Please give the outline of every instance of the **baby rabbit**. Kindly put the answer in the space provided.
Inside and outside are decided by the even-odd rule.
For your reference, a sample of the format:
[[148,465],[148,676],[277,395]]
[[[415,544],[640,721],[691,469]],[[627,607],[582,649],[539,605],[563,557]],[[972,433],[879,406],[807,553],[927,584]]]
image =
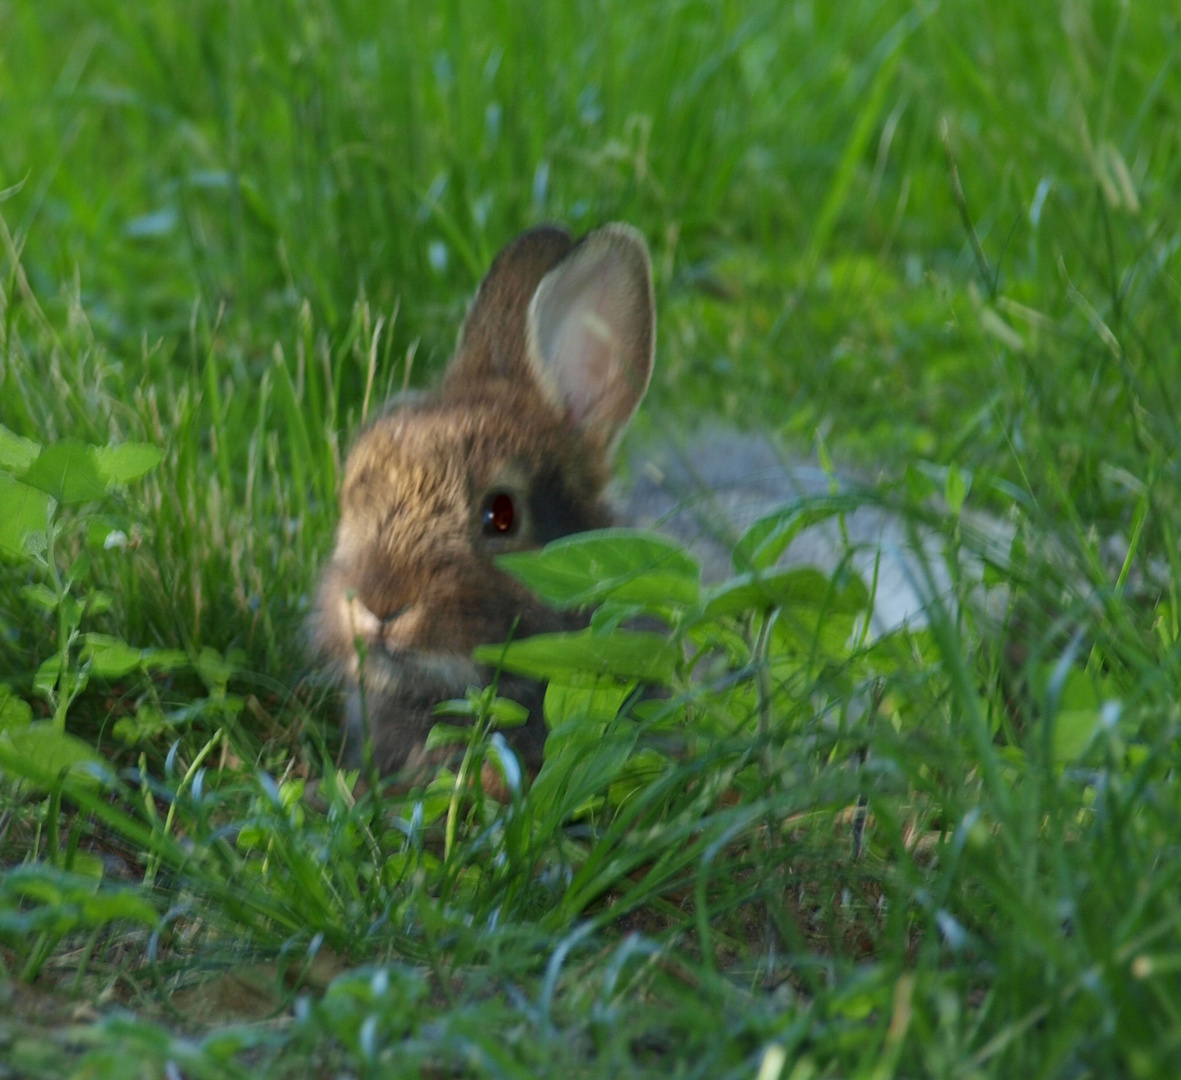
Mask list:
[[[526,232],[500,251],[479,288],[440,387],[434,392],[402,395],[359,437],[346,462],[335,550],[321,577],[310,626],[314,649],[348,692],[346,758],[357,765],[368,727],[379,771],[413,777],[431,763],[424,746],[439,703],[487,681],[490,674],[470,660],[474,646],[579,626],[578,617],[552,611],[496,566],[494,557],[612,522],[604,493],[618,439],[646,391],[652,371],[655,325],[650,259],[643,238],[628,226],[612,223],[575,242],[564,230],[546,225]],[[499,691],[529,708],[528,722],[511,734],[526,766],[539,767],[546,734],[542,713],[544,686],[505,675]]]

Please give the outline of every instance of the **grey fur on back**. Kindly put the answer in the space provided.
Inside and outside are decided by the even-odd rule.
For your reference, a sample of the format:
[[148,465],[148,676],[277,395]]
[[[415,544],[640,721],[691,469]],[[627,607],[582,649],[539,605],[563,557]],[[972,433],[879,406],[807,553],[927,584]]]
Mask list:
[[[850,475],[832,476],[817,463],[790,457],[762,436],[708,428],[678,443],[639,444],[628,455],[631,478],[620,483],[615,495],[621,523],[662,531],[686,545],[701,562],[706,582],[716,582],[734,574],[730,554],[735,540],[756,520],[790,503],[831,494],[870,490]],[[807,565],[831,574],[846,558],[869,588],[876,581],[871,629],[879,635],[906,625],[917,629],[927,624],[926,612],[934,597],[950,603],[954,585],[941,538],[929,529],[917,528],[898,515],[868,501],[844,514],[844,536],[838,519],[831,518],[804,530],[792,541],[780,561],[782,566]],[[960,558],[969,579],[979,583],[982,568],[978,559]],[[988,524],[998,542],[1003,542],[1007,531],[997,523]]]

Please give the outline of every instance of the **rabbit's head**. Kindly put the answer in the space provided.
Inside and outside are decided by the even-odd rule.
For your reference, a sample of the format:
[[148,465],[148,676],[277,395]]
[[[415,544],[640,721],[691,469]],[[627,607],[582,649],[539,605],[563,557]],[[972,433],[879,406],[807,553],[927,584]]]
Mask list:
[[[357,763],[366,727],[373,739],[377,767],[386,773],[421,769],[434,706],[489,677],[470,659],[474,646],[572,627],[571,617],[549,609],[494,564],[499,553],[537,547],[557,538],[610,523],[603,495],[616,442],[647,389],[653,359],[654,313],[649,257],[641,236],[626,226],[609,224],[576,243],[562,229],[541,226],[520,236],[499,253],[477,292],[441,386],[434,393],[403,395],[360,435],[346,462],[335,551],[321,578],[310,628],[317,653],[349,690],[347,756]],[[501,679],[501,693],[529,707],[530,719],[516,737],[517,748],[529,765],[539,764],[545,733],[541,710],[543,688],[523,680]]]

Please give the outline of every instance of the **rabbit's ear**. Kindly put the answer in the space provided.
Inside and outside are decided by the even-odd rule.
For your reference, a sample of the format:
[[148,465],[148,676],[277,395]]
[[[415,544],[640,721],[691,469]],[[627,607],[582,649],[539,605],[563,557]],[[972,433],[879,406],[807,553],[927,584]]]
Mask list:
[[652,372],[655,330],[654,305],[649,255],[643,237],[628,225],[612,224],[591,233],[540,281],[529,305],[527,323],[527,355],[544,390],[595,444],[609,454],[644,395]]
[[531,298],[545,275],[568,254],[574,244],[569,233],[557,226],[544,225],[525,232],[505,246],[493,261],[470,307],[460,334],[455,356],[447,371],[444,391],[466,391],[482,380],[499,377],[528,377],[528,370],[521,367],[525,350],[526,316]]

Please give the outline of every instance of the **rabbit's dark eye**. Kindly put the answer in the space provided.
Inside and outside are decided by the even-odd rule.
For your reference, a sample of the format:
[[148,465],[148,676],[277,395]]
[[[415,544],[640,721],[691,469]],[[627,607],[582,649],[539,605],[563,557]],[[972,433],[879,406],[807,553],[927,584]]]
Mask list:
[[482,514],[483,533],[487,536],[509,536],[516,532],[519,522],[516,504],[512,495],[504,491],[491,492],[486,498]]

